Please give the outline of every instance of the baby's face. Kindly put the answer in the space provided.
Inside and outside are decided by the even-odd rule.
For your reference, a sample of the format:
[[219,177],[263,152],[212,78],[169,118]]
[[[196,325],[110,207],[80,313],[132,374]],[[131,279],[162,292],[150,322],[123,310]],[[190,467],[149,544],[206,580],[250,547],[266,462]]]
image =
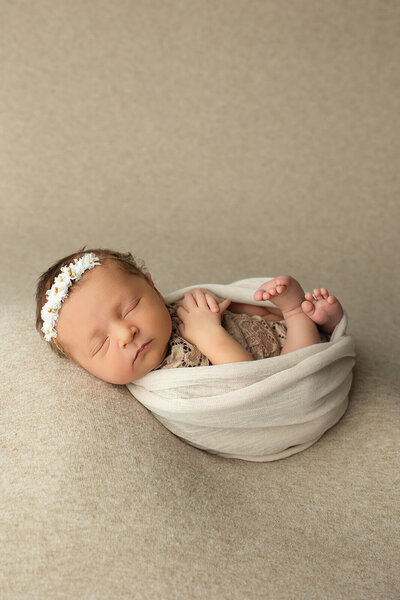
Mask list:
[[[150,273],[146,273],[146,279],[122,271],[113,263],[107,263],[96,267],[84,274],[76,288],[72,287],[60,310],[56,328],[59,341],[70,354],[75,362],[100,379],[115,384],[126,384],[144,376],[159,365],[165,359],[172,330],[172,321],[164,300],[153,284]],[[138,349],[148,343],[147,349],[137,355]]]

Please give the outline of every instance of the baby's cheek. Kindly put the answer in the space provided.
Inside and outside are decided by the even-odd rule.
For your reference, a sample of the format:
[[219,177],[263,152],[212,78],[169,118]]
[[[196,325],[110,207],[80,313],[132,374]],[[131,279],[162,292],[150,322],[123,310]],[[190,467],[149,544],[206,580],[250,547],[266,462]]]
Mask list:
[[132,378],[134,372],[134,368],[130,361],[129,360],[128,364],[125,362],[121,364],[120,369],[121,376],[125,378]]
[[104,369],[105,378],[108,379],[109,382],[120,385],[123,385],[132,381],[133,377],[132,368],[129,366],[121,364],[119,365],[114,364],[112,368]]

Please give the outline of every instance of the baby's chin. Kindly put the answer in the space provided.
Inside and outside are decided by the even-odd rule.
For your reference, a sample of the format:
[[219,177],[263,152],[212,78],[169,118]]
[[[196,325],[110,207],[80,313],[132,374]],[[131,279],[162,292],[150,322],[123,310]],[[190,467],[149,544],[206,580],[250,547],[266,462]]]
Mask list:
[[126,376],[119,375],[104,377],[100,376],[95,373],[90,373],[104,382],[116,385],[126,385],[135,381],[144,376],[153,369],[149,369],[149,371],[143,373],[139,376],[135,376],[133,373],[125,375]]
[[109,383],[115,385],[125,385],[132,382],[134,379],[134,377],[124,377],[126,378],[118,377],[113,377],[107,378],[101,377],[95,374],[96,373],[90,373],[98,379],[107,383]]

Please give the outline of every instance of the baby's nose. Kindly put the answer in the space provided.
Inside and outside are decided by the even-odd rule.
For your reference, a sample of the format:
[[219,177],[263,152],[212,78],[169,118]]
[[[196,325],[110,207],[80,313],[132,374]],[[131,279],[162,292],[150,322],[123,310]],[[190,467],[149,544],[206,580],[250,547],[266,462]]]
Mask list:
[[118,338],[120,346],[124,347],[126,345],[130,343],[134,338],[137,332],[137,328],[132,326],[130,326],[122,325],[119,330],[118,333]]

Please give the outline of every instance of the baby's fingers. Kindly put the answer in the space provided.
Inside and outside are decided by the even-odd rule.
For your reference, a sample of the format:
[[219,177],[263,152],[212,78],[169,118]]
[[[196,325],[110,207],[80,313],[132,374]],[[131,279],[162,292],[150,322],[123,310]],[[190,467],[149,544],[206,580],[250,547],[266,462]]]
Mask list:
[[209,309],[213,312],[217,312],[219,311],[219,307],[217,299],[213,293],[211,292],[206,288],[199,288],[199,289],[195,291],[200,291],[204,298],[205,302],[204,306],[207,305]]
[[177,316],[182,320],[188,313],[188,312],[183,306],[179,306],[176,311]]
[[224,300],[219,304],[219,308],[221,313],[225,311],[231,303],[231,299],[228,298]]
[[199,289],[195,289],[185,293],[182,302],[181,307],[182,305],[185,309],[190,310],[196,308],[198,305],[202,305],[200,300],[200,304],[199,303],[199,299],[201,299],[202,295],[201,291]]
[[214,295],[210,293],[205,293],[205,297],[209,308],[212,312],[219,312],[219,305]]

